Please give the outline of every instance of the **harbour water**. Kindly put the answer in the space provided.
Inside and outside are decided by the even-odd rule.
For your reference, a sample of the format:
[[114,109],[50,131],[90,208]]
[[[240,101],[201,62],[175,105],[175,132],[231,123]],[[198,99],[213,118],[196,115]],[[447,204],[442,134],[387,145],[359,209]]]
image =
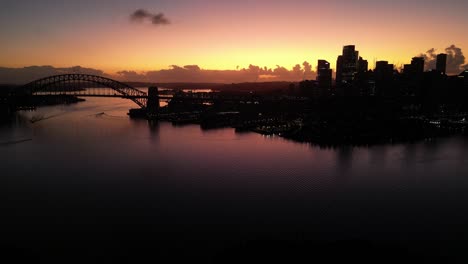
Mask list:
[[79,256],[86,260],[114,257],[119,259],[127,257],[171,255],[176,258],[182,256],[196,260],[214,258],[253,241],[286,241],[303,244],[313,241],[314,245],[341,242],[360,247],[362,240],[378,248],[398,248],[411,254],[441,257],[453,256],[462,253],[468,241],[468,140],[462,137],[453,137],[407,144],[381,145],[369,147],[349,147],[325,148],[252,133],[237,133],[231,128],[203,130],[197,125],[174,126],[170,123],[128,119],[126,112],[134,105],[128,100],[105,98],[89,98],[84,102],[63,106],[42,107],[32,112],[19,112],[15,122],[0,126],[0,189],[2,216],[0,220],[3,249],[9,253],[33,258],[40,256],[60,261],[70,255]]

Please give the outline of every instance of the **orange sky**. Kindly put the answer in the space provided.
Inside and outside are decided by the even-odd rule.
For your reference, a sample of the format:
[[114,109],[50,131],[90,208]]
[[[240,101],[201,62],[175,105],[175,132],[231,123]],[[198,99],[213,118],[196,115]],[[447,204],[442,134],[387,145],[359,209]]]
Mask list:
[[[92,1],[62,1],[46,0],[30,7],[8,0],[0,14],[2,40],[0,44],[0,67],[20,67],[32,65],[52,65],[58,67],[78,65],[100,69],[112,74],[121,70],[147,71],[167,68],[171,65],[188,65],[195,64],[205,69],[233,69],[247,67],[251,64],[273,68],[279,65],[289,68],[308,60],[315,68],[317,59],[327,59],[335,68],[336,58],[344,45],[355,44],[361,55],[373,65],[374,60],[387,60],[397,65],[409,62],[412,57],[433,47],[441,52],[452,43],[468,51],[468,36],[466,32],[468,3],[452,0],[442,3],[430,0],[409,2],[397,0],[387,4],[368,0],[346,1],[284,1],[212,1],[208,0],[194,1],[116,1],[103,1],[97,4]],[[172,22],[168,25],[153,25],[148,22],[137,23],[129,21],[130,14],[140,7],[155,13],[162,12]]]

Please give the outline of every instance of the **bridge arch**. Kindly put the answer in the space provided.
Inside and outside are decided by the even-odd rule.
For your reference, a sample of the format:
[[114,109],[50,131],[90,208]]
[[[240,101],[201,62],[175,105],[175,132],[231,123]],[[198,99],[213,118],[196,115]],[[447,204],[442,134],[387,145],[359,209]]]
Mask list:
[[124,83],[108,78],[96,75],[82,74],[63,74],[61,75],[56,75],[43,78],[33,81],[23,86],[23,90],[26,94],[31,95],[37,94],[39,92],[44,92],[51,88],[56,87],[61,85],[61,91],[66,92],[72,86],[71,84],[78,86],[88,83],[93,83],[110,88],[117,92],[124,98],[130,99],[142,108],[147,108],[148,94]]

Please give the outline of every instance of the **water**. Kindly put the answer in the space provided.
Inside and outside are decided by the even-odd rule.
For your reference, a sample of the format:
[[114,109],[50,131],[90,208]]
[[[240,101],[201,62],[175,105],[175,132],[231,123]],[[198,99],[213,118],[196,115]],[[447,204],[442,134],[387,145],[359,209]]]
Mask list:
[[[247,241],[314,241],[320,243],[339,241],[368,241],[376,245],[396,245],[415,254],[449,256],[462,252],[468,238],[467,214],[468,188],[468,140],[458,137],[409,144],[323,149],[316,146],[250,133],[235,133],[233,129],[201,130],[198,125],[174,126],[169,123],[149,123],[143,120],[130,120],[125,113],[133,106],[131,101],[111,98],[88,98],[86,102],[65,106],[44,107],[34,112],[21,112],[16,123],[0,127],[0,194],[3,211],[1,221],[2,246],[12,255],[10,247],[33,259],[44,254],[61,261],[68,255],[88,256],[86,262],[98,256],[144,255],[142,249],[175,252],[180,256],[208,259]],[[164,250],[155,245],[162,242]]]

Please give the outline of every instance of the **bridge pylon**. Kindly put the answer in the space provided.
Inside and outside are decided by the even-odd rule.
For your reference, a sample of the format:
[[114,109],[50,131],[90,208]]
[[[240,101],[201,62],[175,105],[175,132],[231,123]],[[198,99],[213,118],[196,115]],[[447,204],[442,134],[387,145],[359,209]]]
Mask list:
[[160,104],[159,100],[159,96],[158,87],[154,86],[148,88],[148,97],[146,109],[147,111],[147,117],[150,119],[156,119],[158,116]]

